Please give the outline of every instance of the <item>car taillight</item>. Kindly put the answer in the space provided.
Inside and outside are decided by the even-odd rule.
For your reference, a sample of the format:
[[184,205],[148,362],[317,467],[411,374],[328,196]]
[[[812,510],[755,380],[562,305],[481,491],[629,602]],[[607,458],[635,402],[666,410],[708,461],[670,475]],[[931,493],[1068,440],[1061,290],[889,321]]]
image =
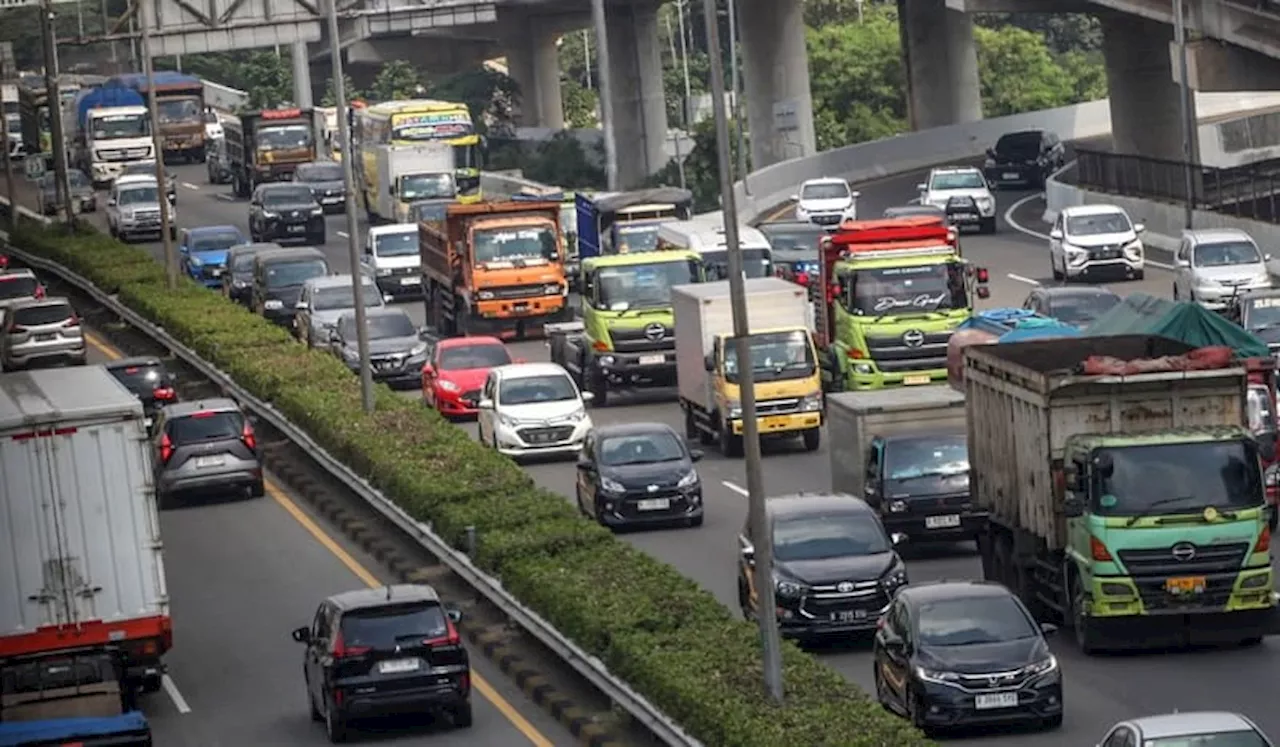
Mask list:
[[174,452],[174,447],[171,439],[168,434],[164,434],[161,441],[160,448],[160,456],[162,463],[167,464]]
[[1108,549],[1104,543],[1096,537],[1091,535],[1090,538],[1090,544],[1091,556],[1094,561],[1101,562],[1111,562],[1113,559]]
[[63,322],[62,327],[75,327],[80,325],[80,321],[78,318],[78,316],[73,313],[67,320]]
[[453,646],[460,645],[461,641],[460,636],[452,620],[446,619],[447,631],[446,635],[441,637],[430,639],[425,639],[422,644],[427,647],[444,646]]
[[369,653],[373,648],[369,646],[346,646],[341,631],[335,637],[332,648],[331,656],[335,659],[339,659],[363,656]]
[[161,388],[156,388],[153,392],[153,398],[157,400],[171,401],[176,399],[176,391],[170,387],[163,387]]
[[1271,534],[1270,528],[1264,524],[1262,531],[1255,545],[1253,553],[1268,553],[1270,548]]
[[8,267],[9,259],[7,255],[0,254],[0,269],[4,269]]
[[247,447],[252,450],[256,449],[256,435],[252,426],[248,421],[245,421],[242,430],[242,440]]
[[795,282],[802,286],[808,286],[810,281],[808,273],[804,272],[800,272],[795,274]]
[[46,293],[45,289],[43,285],[38,284],[35,289],[33,295],[34,299],[41,299],[45,298]]

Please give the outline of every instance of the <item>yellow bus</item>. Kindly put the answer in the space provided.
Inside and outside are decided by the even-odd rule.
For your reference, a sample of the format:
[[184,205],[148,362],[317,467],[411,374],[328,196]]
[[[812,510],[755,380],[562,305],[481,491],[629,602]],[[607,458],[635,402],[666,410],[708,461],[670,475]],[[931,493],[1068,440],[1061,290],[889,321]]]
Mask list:
[[481,160],[481,137],[477,132],[466,104],[423,99],[378,103],[355,111],[353,134],[356,149],[360,155],[355,164],[363,174],[363,190],[366,195],[375,190],[373,181],[376,177],[376,148],[388,144],[398,145],[412,144],[435,140],[444,140],[453,146],[455,157],[455,179],[460,203],[476,203],[482,200],[480,184]]

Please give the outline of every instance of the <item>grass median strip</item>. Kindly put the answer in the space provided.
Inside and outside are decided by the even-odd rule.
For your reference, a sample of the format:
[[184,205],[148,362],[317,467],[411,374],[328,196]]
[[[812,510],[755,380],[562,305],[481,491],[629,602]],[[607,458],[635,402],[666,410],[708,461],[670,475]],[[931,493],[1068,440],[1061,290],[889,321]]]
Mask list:
[[782,743],[819,747],[908,747],[931,744],[905,721],[891,715],[828,667],[790,644],[784,646],[785,705],[773,705],[763,693],[760,649],[754,626],[734,618],[724,606],[669,565],[639,551],[579,515],[562,497],[541,489],[514,462],[475,442],[434,412],[379,386],[374,414],[362,412],[357,381],[340,361],[294,341],[285,331],[184,278],[176,291],[164,287],[164,271],[144,250],[126,246],[84,225],[75,230],[23,221],[11,238],[15,245],[73,269],[174,335],[259,397],[269,401],[331,453],[370,480],[381,491],[456,547],[464,546],[467,526],[476,527],[476,563],[498,578],[518,598],[599,659],[708,747],[770,747]]

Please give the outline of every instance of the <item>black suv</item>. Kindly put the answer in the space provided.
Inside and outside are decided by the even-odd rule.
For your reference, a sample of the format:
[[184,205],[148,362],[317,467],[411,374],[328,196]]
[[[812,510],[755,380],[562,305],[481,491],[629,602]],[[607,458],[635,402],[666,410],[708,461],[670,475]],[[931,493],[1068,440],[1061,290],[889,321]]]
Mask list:
[[329,274],[329,266],[322,251],[312,247],[266,249],[255,253],[250,295],[250,306],[253,311],[278,324],[292,328],[297,304],[301,296],[303,285],[308,279]]
[[325,212],[341,213],[345,209],[346,193],[342,167],[339,163],[330,161],[322,161],[298,165],[292,180],[309,188]]
[[176,376],[167,370],[163,362],[157,357],[134,357],[115,360],[105,364],[105,368],[123,385],[143,403],[145,414],[148,419],[153,419],[161,407],[177,402],[178,396],[175,389]]
[[252,307],[252,288],[254,260],[257,253],[264,250],[284,248],[270,241],[269,243],[254,243],[232,247],[228,251],[226,266],[228,270],[222,274],[222,292],[225,297],[246,307]]
[[275,183],[259,185],[251,197],[249,219],[250,238],[253,242],[296,240],[315,246],[323,246],[326,242],[326,228],[324,211],[311,188],[303,184],[289,183]]
[[346,741],[352,719],[429,712],[448,716],[455,727],[472,726],[470,659],[454,624],[462,617],[456,609],[445,606],[433,587],[422,585],[396,585],[380,588],[355,590],[334,595],[321,603],[310,626],[292,630],[292,639],[305,644],[304,675],[311,718],[324,723],[330,742]]
[[995,188],[1010,186],[1042,187],[1049,176],[1065,164],[1065,148],[1056,133],[1043,130],[1028,130],[1004,134],[993,148],[988,149],[984,172],[987,181]]

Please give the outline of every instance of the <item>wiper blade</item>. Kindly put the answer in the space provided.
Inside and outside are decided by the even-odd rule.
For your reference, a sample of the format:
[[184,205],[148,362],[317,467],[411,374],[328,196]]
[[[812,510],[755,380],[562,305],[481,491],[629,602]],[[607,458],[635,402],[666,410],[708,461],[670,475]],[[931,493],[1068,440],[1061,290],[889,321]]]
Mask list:
[[1132,527],[1142,519],[1151,516],[1157,508],[1161,506],[1188,500],[1194,500],[1196,496],[1178,496],[1161,499],[1153,502],[1146,507],[1141,511],[1133,516],[1126,522],[1125,527]]

